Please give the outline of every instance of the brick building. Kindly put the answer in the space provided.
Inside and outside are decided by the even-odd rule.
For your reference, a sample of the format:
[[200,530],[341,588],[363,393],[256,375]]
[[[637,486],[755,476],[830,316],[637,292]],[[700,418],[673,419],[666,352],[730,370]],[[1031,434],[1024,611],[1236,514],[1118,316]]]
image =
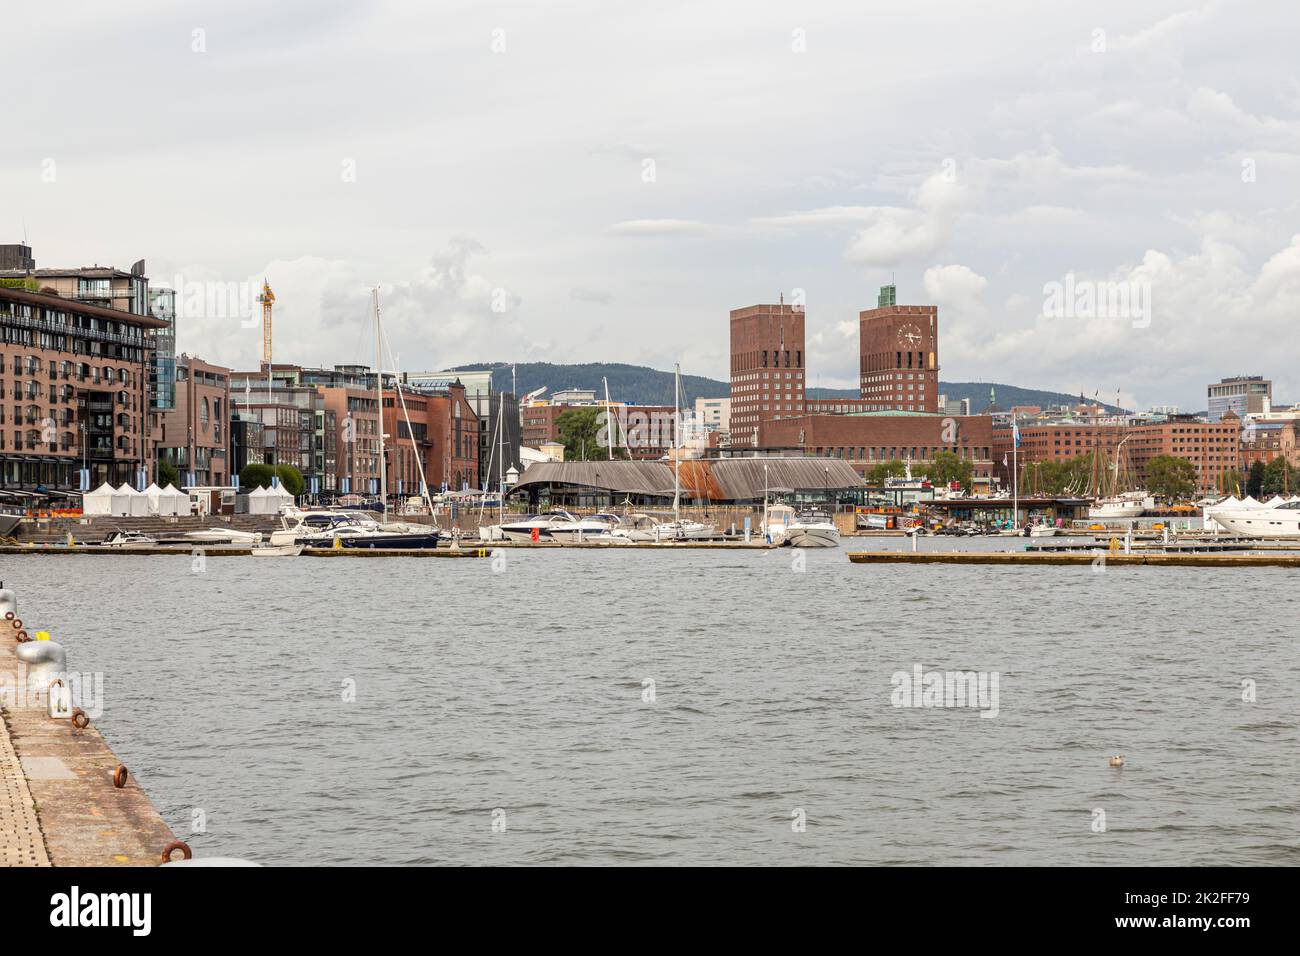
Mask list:
[[137,484],[140,469],[151,479],[153,457],[148,424],[149,378],[152,344],[147,332],[164,324],[151,317],[23,288],[24,280],[0,286],[0,488],[76,490],[82,463],[89,470],[91,488],[104,482]]
[[180,355],[174,367],[174,402],[171,408],[154,410],[151,414],[157,459],[165,459],[175,466],[184,485],[221,486],[229,483],[231,474],[228,453],[230,441],[230,370],[188,355]]
[[763,422],[804,415],[805,383],[804,367],[805,347],[805,316],[803,306],[780,304],[760,304],[730,311],[730,443],[733,448],[755,448],[760,444],[759,429]]
[[882,462],[911,460],[917,466],[932,460],[938,452],[952,452],[973,463],[973,477],[986,479],[993,474],[993,426],[988,416],[947,417],[918,413],[877,412],[845,415],[811,415],[762,423],[760,430],[760,441],[764,449],[775,452],[842,459],[863,475]]
[[[1240,466],[1240,422],[1233,413],[1227,412],[1221,421],[1212,423],[1197,420],[1189,416],[1179,416],[1165,422],[1142,424],[1070,424],[1024,425],[1020,427],[1021,444],[1015,457],[1019,465],[1037,462],[1063,462],[1101,449],[1112,463],[1120,442],[1124,440],[1122,466],[1130,470],[1139,481],[1144,480],[1147,462],[1158,455],[1171,455],[1189,460],[1197,469],[1197,489],[1205,493],[1217,491],[1223,472],[1235,470]],[[1010,462],[1012,451],[1012,431],[1009,426],[994,429],[994,456],[996,471],[1001,481],[1010,482],[1010,467],[1001,465],[1004,457]]]

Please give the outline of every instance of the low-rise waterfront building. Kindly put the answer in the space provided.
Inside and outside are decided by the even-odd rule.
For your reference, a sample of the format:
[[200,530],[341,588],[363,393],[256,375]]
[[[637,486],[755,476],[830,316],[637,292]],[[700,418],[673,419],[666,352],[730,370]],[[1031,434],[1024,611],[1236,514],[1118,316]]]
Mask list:
[[174,371],[174,402],[172,407],[152,411],[157,459],[169,461],[179,472],[183,485],[221,486],[229,483],[231,475],[229,458],[230,438],[229,421],[231,414],[229,369],[184,354],[177,360]]

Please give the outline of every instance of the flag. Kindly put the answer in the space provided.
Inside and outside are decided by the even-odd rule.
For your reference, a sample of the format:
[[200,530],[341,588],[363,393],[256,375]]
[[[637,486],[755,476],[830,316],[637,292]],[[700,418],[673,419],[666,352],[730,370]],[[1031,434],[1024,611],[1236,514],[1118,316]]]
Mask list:
[[1008,458],[1006,454],[1004,452],[1004,457],[1002,463],[1003,467],[1007,467],[1009,463],[1008,462]]
[[1021,442],[1020,435],[1017,423],[1013,420],[1013,441],[1014,447],[1018,448]]

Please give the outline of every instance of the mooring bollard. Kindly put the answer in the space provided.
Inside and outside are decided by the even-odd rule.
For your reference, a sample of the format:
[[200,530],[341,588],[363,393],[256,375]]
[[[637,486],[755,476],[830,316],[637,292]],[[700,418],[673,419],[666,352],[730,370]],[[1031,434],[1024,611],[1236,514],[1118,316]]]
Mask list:
[[70,719],[73,711],[71,692],[62,678],[55,678],[48,686],[48,698],[47,713],[50,718],[57,719]]
[[16,656],[27,668],[26,680],[28,688],[48,689],[51,682],[66,672],[66,653],[60,644],[50,640],[47,632],[38,632],[36,640],[19,644],[15,651]]

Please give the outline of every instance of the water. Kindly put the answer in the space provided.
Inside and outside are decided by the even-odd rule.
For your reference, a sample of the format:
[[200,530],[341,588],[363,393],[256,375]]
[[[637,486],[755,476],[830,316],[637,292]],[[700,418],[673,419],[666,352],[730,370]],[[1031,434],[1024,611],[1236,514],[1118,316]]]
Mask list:
[[[188,556],[8,557],[1,578],[18,591],[24,617],[66,644],[72,669],[105,672],[106,709],[98,724],[173,828],[200,853],[297,864],[1300,864],[1296,649],[1289,569],[1232,569],[850,565],[842,550],[753,552],[505,551],[504,567],[487,560],[210,558],[197,574]],[[999,672],[999,715],[991,720],[970,709],[892,707],[890,676],[917,663],[927,669]],[[1257,681],[1257,703],[1241,701],[1244,678]],[[1019,543],[974,541],[957,547],[1021,547]],[[1122,770],[1106,765],[1116,751],[1128,757]],[[954,547],[942,539],[921,542],[922,550]],[[1096,809],[1105,811],[1106,832],[1094,832]],[[909,547],[895,538],[866,548]]]

